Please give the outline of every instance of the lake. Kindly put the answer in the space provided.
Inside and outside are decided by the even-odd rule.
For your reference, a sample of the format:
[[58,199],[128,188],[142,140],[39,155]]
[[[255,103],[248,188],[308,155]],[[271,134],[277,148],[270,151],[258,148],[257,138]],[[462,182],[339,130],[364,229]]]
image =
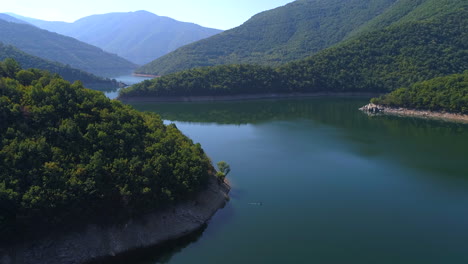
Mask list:
[[[141,82],[145,80],[151,79],[152,78],[136,76],[132,75],[124,75],[122,76],[115,77],[112,79],[116,79],[117,81],[122,82],[126,84],[131,86],[132,85]],[[115,90],[117,91],[105,92],[104,92],[107,97],[111,99],[114,99],[118,97],[119,91],[120,90]]]
[[206,228],[191,237],[160,249],[132,256],[132,263],[237,263],[360,263],[425,263],[468,263],[468,125],[418,119],[383,116],[368,116],[357,109],[368,102],[368,98],[342,98],[320,97],[310,99],[234,102],[133,104],[136,109],[157,112],[169,123],[175,123],[182,132],[201,144],[214,163],[225,159],[231,166],[232,170],[228,177],[232,184],[231,199],[227,206],[216,214]]

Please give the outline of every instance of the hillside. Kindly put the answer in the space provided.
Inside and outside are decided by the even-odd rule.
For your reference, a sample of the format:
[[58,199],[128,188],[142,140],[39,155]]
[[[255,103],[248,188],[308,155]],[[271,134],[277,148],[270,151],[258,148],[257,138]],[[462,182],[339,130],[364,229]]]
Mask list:
[[379,105],[394,107],[399,107],[422,110],[441,111],[445,111],[455,113],[459,113],[468,114],[468,71],[466,71],[462,74],[455,74],[447,76],[435,78],[430,80],[416,83],[408,87],[400,88],[388,94],[378,98],[373,98],[370,102]]
[[4,21],[16,23],[23,24],[28,24],[28,23],[22,20],[12,16],[8,15],[9,14],[0,13],[0,20],[4,20]]
[[119,85],[116,81],[96,76],[92,74],[55,62],[50,61],[25,53],[14,47],[9,45],[5,45],[0,42],[0,61],[11,58],[18,62],[23,69],[35,68],[49,71],[49,72],[58,74],[68,81],[73,82],[79,80],[87,87],[92,89],[105,91],[116,89]]
[[433,78],[462,72],[468,68],[468,10],[463,8],[455,12],[450,12],[432,19],[395,25],[383,30],[367,33],[303,60],[290,63],[275,69],[270,67],[233,65],[199,68],[168,75],[130,87],[121,91],[120,98],[144,96],[220,95],[274,93],[315,92],[385,92]]
[[32,25],[13,23],[0,19],[0,41],[8,45],[12,45],[29,54],[45,59],[59,62],[81,70],[101,76],[107,77],[130,73],[136,67],[132,63],[116,55],[107,53],[96,47],[79,41],[75,39],[40,29]]
[[182,46],[211,36],[220,33],[222,30],[207,28],[191,23],[182,22],[166,17],[158,16],[152,13],[145,11],[136,11],[138,12],[118,13],[113,13],[88,16],[71,23],[42,21],[42,20],[23,18],[22,19],[41,28],[64,35],[72,37],[89,44],[99,47],[104,50],[118,55],[134,63],[141,65],[145,64],[170,52]]
[[325,48],[330,47],[337,43],[358,37],[363,33],[381,30],[391,25],[399,25],[410,22],[414,22],[437,17],[467,6],[468,2],[461,0],[405,0],[385,1],[301,0],[276,9],[258,14],[241,26],[213,37],[186,46],[138,69],[136,72],[160,75],[200,66],[209,66],[223,64],[232,64],[245,63],[275,66],[288,62],[307,57]]
[[0,237],[0,242],[14,243],[22,240],[29,231],[43,228],[47,230],[60,228],[65,223],[81,224],[96,220],[100,217],[111,216],[114,223],[120,218],[138,215],[186,199],[200,190],[214,171],[210,161],[199,144],[195,144],[173,125],[166,126],[156,114],[139,112],[117,101],[109,99],[102,93],[86,89],[79,83],[71,84],[61,78],[39,70],[21,70],[10,59],[0,64],[0,139]]
[[298,0],[281,7],[260,13],[254,16],[242,25],[207,39],[185,46],[138,69],[138,73],[161,75],[186,69],[202,66],[210,66],[222,64],[237,64],[244,63],[270,65],[276,66],[290,61],[304,58],[347,38],[350,33],[383,12],[398,0]]
[[442,16],[450,12],[454,12],[461,8],[465,8],[468,7],[468,2],[461,0],[398,0],[381,14],[368,22],[351,33],[354,36],[359,35],[361,33],[382,29],[391,25],[400,25],[405,23],[437,18],[438,16]]

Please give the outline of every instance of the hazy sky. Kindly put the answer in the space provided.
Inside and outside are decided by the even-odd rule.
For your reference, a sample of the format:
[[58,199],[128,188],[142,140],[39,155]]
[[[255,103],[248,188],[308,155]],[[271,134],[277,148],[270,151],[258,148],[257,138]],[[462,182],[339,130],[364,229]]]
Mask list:
[[0,13],[9,12],[15,13],[24,16],[47,20],[72,22],[87,15],[115,12],[125,12],[141,10],[146,10],[161,16],[167,16],[182,21],[196,23],[206,27],[211,27],[221,29],[227,29],[235,27],[241,24],[257,13],[293,2],[293,0],[163,0],[75,0],[71,1],[67,0],[7,0],[1,2],[0,9]]

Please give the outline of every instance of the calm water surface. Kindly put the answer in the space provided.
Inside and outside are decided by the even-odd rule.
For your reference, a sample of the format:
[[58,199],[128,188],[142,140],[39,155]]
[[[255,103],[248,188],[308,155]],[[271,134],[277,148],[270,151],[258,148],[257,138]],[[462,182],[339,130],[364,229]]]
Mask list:
[[[122,75],[124,76],[120,76],[113,78],[128,85],[132,85],[141,82],[145,80],[151,79],[152,78],[133,76],[135,75]],[[113,99],[117,98],[119,91],[117,90],[115,91],[109,92],[105,92],[105,94],[108,98]]]
[[369,117],[357,110],[368,99],[344,98],[313,98],[313,99],[216,103],[135,104],[136,109],[157,112],[165,119],[176,124],[181,131],[202,145],[214,162],[225,160],[231,165],[232,171],[228,178],[232,184],[231,200],[225,208],[217,213],[207,227],[194,237],[162,252],[155,251],[134,257],[132,263],[318,263],[360,263],[468,263],[468,125],[407,118],[383,117]]

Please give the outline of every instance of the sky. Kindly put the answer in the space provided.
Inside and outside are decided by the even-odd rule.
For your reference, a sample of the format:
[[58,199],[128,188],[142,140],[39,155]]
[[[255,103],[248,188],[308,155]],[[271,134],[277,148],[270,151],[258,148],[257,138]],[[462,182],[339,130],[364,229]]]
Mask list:
[[126,12],[144,10],[154,13],[161,16],[166,16],[180,21],[191,22],[207,27],[226,30],[240,25],[254,15],[260,12],[271,9],[293,2],[293,0],[77,0],[39,0],[11,0],[9,1],[2,1],[0,8],[0,13],[4,13],[9,12],[28,17],[51,21],[61,21],[72,22],[83,17],[95,14],[101,14],[113,12]]

